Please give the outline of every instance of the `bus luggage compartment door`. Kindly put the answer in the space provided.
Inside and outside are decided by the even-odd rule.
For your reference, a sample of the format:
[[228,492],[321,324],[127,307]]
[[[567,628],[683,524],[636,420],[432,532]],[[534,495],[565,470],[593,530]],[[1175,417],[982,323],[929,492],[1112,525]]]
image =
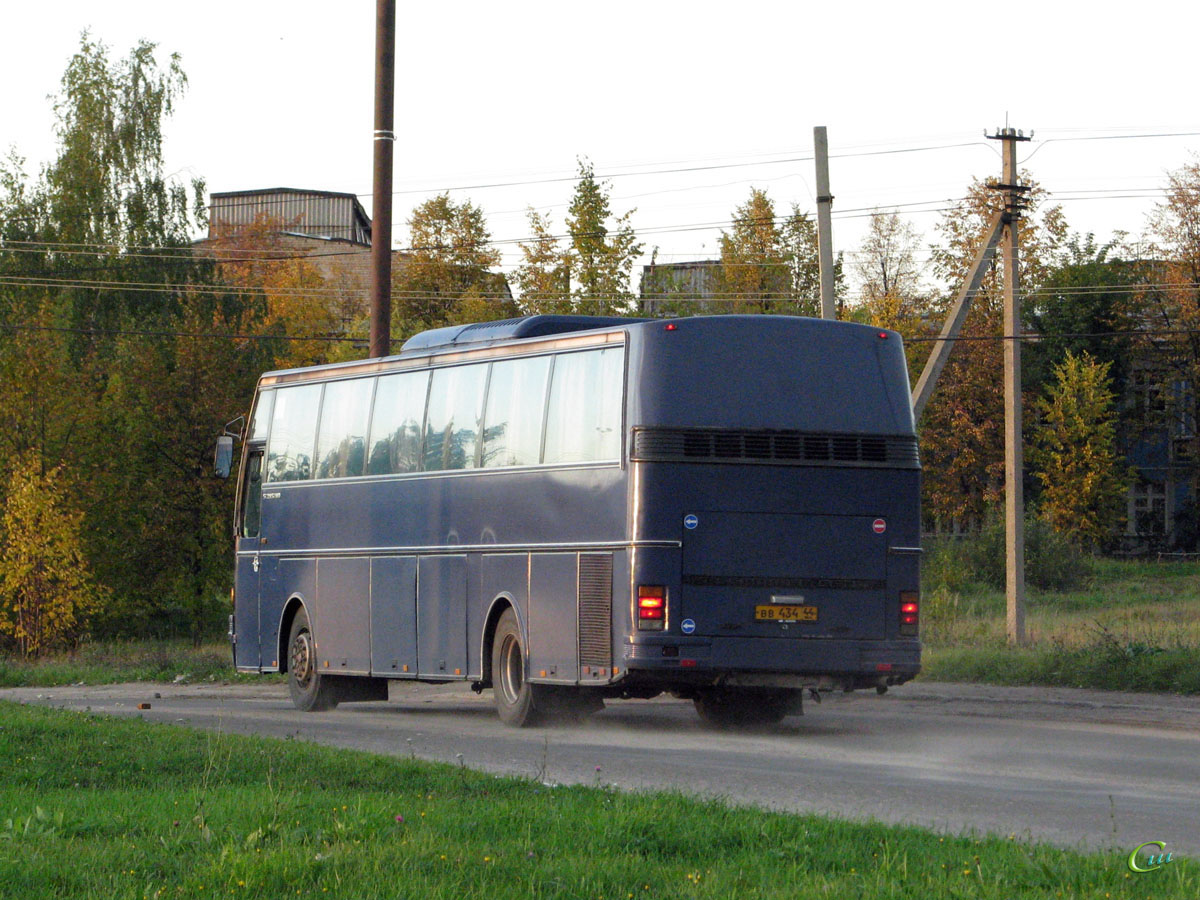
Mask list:
[[684,534],[681,623],[690,620],[691,633],[706,636],[883,639],[885,635],[887,535],[877,530],[878,516],[800,515],[712,511],[689,516]]

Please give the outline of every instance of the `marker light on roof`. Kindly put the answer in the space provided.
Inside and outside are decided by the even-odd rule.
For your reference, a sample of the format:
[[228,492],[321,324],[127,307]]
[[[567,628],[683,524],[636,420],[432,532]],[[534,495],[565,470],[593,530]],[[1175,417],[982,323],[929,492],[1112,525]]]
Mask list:
[[670,322],[665,324],[665,330],[670,331],[675,331],[678,327],[677,323]]
[[877,336],[881,339],[888,339],[888,333],[884,331],[880,331]]

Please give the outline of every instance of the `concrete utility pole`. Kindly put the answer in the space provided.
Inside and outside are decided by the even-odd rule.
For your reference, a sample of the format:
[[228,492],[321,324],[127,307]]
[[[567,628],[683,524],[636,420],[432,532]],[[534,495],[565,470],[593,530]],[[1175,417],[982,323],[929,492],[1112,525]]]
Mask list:
[[1026,639],[1024,624],[1025,581],[1024,576],[1024,526],[1021,379],[1021,326],[1019,288],[1018,224],[1024,208],[1028,186],[1019,185],[1016,155],[1016,143],[1031,140],[1020,131],[1007,127],[989,138],[1001,141],[1003,150],[1002,183],[991,186],[1005,193],[1004,219],[1006,235],[1002,245],[1004,277],[1004,315],[1005,475],[1007,637],[1009,644],[1023,644]]
[[376,62],[374,151],[369,356],[376,357],[390,356],[392,191],[394,132],[395,34],[395,0],[377,0],[376,17]]
[[968,274],[960,289],[912,395],[914,419],[918,421],[930,397],[964,321],[971,302],[998,247],[1002,248],[1004,283],[1004,390],[1005,394],[1006,554],[1007,631],[1009,643],[1024,643],[1024,568],[1022,411],[1021,404],[1018,221],[1024,209],[1029,186],[1017,184],[1016,144],[1033,139],[1014,129],[1006,127],[988,138],[1003,142],[1002,182],[989,184],[990,188],[1005,193],[1005,207],[992,217]]
[[831,206],[833,198],[830,192],[827,130],[825,126],[816,126],[814,130],[814,151],[816,171],[820,286],[822,319],[836,319],[834,272],[831,226]]

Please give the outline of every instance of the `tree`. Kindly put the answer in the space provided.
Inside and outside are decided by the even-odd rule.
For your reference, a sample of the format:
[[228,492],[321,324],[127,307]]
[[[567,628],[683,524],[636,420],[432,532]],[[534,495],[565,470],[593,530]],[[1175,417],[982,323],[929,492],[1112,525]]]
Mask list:
[[399,335],[408,335],[424,329],[482,319],[506,318],[518,313],[503,288],[502,276],[489,271],[501,261],[500,252],[491,244],[482,209],[467,200],[456,204],[446,192],[419,205],[408,221],[412,245],[411,253],[393,273],[393,322]]
[[[996,388],[1002,372],[1002,326],[1003,298],[998,258],[990,265],[964,323],[960,340],[952,351],[919,425],[924,469],[924,509],[933,520],[957,520],[967,525],[981,523],[988,505],[1001,500],[1004,482],[1003,393]],[[954,292],[964,279],[994,213],[1003,204],[1003,195],[977,180],[970,185],[966,197],[945,214],[938,227],[942,242],[933,248],[933,273],[953,290],[930,306],[939,326]],[[1019,231],[1022,292],[1028,293],[1045,281],[1066,238],[1067,225],[1059,206],[1042,207],[1046,192],[1034,183],[1028,196],[1030,207],[1020,220]]]
[[910,339],[925,335],[927,328],[925,317],[929,310],[931,299],[920,287],[920,270],[915,257],[920,238],[913,226],[902,219],[896,211],[886,212],[877,209],[871,217],[868,233],[854,255],[852,269],[860,286],[861,296],[859,304],[854,311],[855,318],[873,326],[897,330],[906,341],[905,348],[911,381],[915,382],[930,353],[931,345],[927,342],[915,342]]
[[1058,265],[1051,269],[1036,291],[1027,293],[1026,312],[1040,340],[1027,346],[1023,359],[1023,382],[1026,389],[1039,393],[1054,379],[1054,368],[1069,354],[1087,354],[1099,363],[1108,363],[1110,379],[1118,396],[1124,394],[1134,341],[1128,333],[1138,327],[1130,299],[1141,279],[1140,267],[1136,263],[1109,257],[1118,244],[1115,240],[1098,247],[1092,234],[1081,237],[1076,234],[1069,239]]
[[609,315],[629,312],[634,298],[630,290],[632,267],[642,248],[630,223],[634,208],[615,218],[611,212],[608,183],[597,182],[591,162],[580,159],[579,164],[579,180],[568,209],[567,228],[570,239],[570,270],[577,287],[573,294],[575,311],[582,314]]
[[514,272],[513,280],[519,291],[522,311],[528,314],[549,313],[566,313],[571,311],[570,295],[571,263],[570,253],[560,247],[558,238],[552,234],[549,217],[529,207],[527,217],[533,237],[531,241],[519,243],[523,261]]
[[247,409],[257,376],[270,364],[270,343],[237,339],[238,324],[196,302],[177,322],[177,336],[122,335],[112,355],[112,372],[100,402],[102,456],[94,464],[89,500],[104,506],[88,508],[89,532],[87,541],[97,574],[114,592],[97,618],[97,630],[109,634],[128,633],[132,622],[144,633],[189,635],[196,643],[219,627],[227,598],[231,544],[229,528],[234,483],[211,476],[213,443],[223,424]]
[[258,330],[285,338],[275,345],[270,368],[287,368],[321,364],[337,360],[341,343],[329,339],[345,335],[345,314],[353,317],[358,308],[347,301],[345,294],[332,287],[314,263],[301,257],[281,237],[287,223],[268,218],[259,218],[251,224],[218,231],[208,243],[208,250],[215,261],[219,279],[238,293],[240,302]]
[[[190,265],[185,254],[151,260],[139,249],[149,247],[189,247],[194,215],[203,222],[203,182],[193,180],[190,195],[186,186],[169,180],[163,171],[163,124],[188,84],[178,55],[172,55],[164,69],[157,63],[154,44],[141,40],[124,60],[112,61],[107,47],[85,33],[62,78],[62,91],[54,103],[60,152],[36,190],[46,198],[37,205],[47,216],[38,229],[40,241],[75,243],[98,250],[96,257],[62,257],[48,250],[45,260],[60,275],[86,268],[89,282],[116,280],[141,285],[185,278]],[[169,298],[156,291],[130,287],[119,292],[80,287],[65,293],[70,305],[73,326],[116,328],[126,316],[142,321],[156,319],[173,311]]]
[[20,655],[29,657],[76,642],[85,633],[89,617],[96,608],[101,593],[93,583],[81,544],[82,516],[69,508],[63,467],[45,469],[37,453],[29,452],[18,459],[11,472],[0,527],[3,533],[3,548],[0,552],[0,632],[12,638]]
[[1158,391],[1161,405],[1160,421],[1146,424],[1168,428],[1175,440],[1177,456],[1190,464],[1193,517],[1200,498],[1200,435],[1196,422],[1200,422],[1200,161],[1194,161],[1169,174],[1165,201],[1157,206],[1151,220],[1151,242],[1149,250],[1153,258],[1138,263],[1142,288],[1134,297],[1138,305],[1132,312],[1147,330],[1165,332],[1138,344],[1137,363],[1141,369],[1142,388]]
[[1098,549],[1108,544],[1123,519],[1125,496],[1129,486],[1129,471],[1117,450],[1115,396],[1110,388],[1109,363],[1098,361],[1085,352],[1078,356],[1068,352],[1062,362],[1054,367],[1055,382],[1035,404],[1041,416],[1034,429],[1031,458],[1041,485],[1041,515],[1061,534],[1084,549]]
[[[206,604],[205,626],[212,627],[214,602],[228,583],[229,540],[225,532],[230,486],[205,479],[214,435],[247,405],[256,375],[272,362],[263,352],[268,343],[242,337],[262,326],[259,305],[217,283],[214,266],[190,253],[193,223],[203,221],[202,210],[190,208],[187,190],[162,172],[162,125],[187,82],[176,57],[159,69],[152,44],[141,42],[127,58],[113,63],[106,48],[85,35],[67,70],[57,105],[59,154],[40,179],[28,179],[15,155],[0,170],[0,241],[21,240],[30,253],[0,255],[0,265],[76,284],[55,288],[0,287],[5,323],[20,323],[0,331],[0,485],[10,508],[30,491],[46,493],[53,500],[43,519],[61,524],[62,541],[47,547],[79,573],[91,572],[96,584],[90,618],[93,628],[123,635],[195,630],[197,596]],[[41,481],[26,474],[35,459]],[[184,340],[181,333],[219,336]],[[80,246],[65,254],[62,241]],[[65,574],[52,583],[69,584]]]
[[612,215],[608,184],[596,180],[591,163],[581,159],[579,163],[579,178],[568,212],[565,244],[552,231],[549,217],[530,208],[527,215],[533,239],[520,243],[522,261],[513,278],[521,293],[520,305],[526,313],[572,313],[590,315],[623,315],[632,311],[634,296],[630,290],[632,267],[642,248],[630,223],[633,209],[616,218]]
[[[721,263],[716,280],[718,296],[724,300],[727,311],[739,313],[766,313],[815,316],[820,314],[820,293],[819,258],[816,228],[809,217],[795,206],[782,222],[777,221],[774,203],[763,189],[752,188],[749,199],[735,210],[730,230],[722,233],[720,239]],[[842,278],[840,256],[835,265],[835,284],[840,290]]]

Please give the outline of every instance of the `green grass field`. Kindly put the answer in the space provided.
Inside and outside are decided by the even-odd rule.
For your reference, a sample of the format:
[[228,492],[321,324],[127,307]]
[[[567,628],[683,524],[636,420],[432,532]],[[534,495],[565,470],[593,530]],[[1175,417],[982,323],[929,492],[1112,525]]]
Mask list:
[[203,733],[185,728],[0,703],[0,898],[323,898],[577,898],[581,900],[632,900],[636,898],[997,898],[1189,898],[1200,896],[1200,867],[1180,858],[1151,873],[1131,875],[1124,861],[1132,847],[1082,854],[1011,838],[939,836],[921,829],[845,822],[741,808],[669,794],[624,794],[602,787],[555,787],[524,779],[494,777],[451,766],[325,748],[297,742]]
[[1200,563],[1159,563],[1099,559],[1090,561],[1091,574],[1083,587],[1067,592],[1028,590],[1026,623],[1030,645],[1017,649],[1006,647],[1004,592],[968,583],[956,591],[927,584],[923,594],[924,679],[982,681],[1006,684],[1040,684],[1111,689],[1200,693]]

